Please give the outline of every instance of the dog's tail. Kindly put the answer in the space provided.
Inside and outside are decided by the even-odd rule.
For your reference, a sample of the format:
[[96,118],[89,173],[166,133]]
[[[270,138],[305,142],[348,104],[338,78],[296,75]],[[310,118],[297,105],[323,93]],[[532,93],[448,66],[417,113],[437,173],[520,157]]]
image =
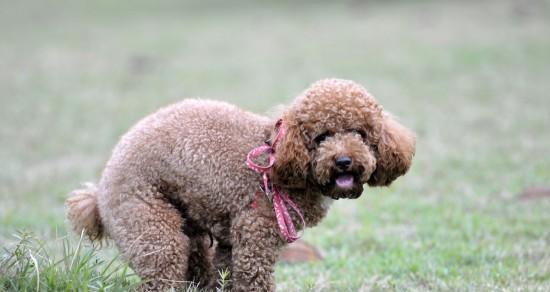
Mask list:
[[91,183],[86,183],[82,189],[78,189],[71,192],[70,197],[65,202],[67,217],[74,231],[79,234],[84,233],[91,241],[101,241],[104,236],[104,231],[99,212],[97,199],[98,193],[97,186]]

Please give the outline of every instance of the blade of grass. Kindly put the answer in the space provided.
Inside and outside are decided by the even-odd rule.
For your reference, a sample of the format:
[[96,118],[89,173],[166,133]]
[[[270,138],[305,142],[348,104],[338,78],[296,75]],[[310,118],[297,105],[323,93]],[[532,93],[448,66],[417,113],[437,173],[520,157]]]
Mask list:
[[34,256],[33,257],[32,252],[29,248],[28,252],[29,256],[31,259],[33,261],[36,273],[37,280],[36,281],[36,291],[39,291],[40,289],[40,274],[38,262]]

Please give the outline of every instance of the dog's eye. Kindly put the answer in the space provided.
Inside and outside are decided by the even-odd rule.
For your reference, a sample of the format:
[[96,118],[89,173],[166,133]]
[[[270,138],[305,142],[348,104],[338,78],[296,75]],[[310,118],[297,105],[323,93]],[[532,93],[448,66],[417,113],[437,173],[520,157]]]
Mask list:
[[327,138],[328,134],[328,132],[325,132],[325,133],[318,135],[314,140],[316,144],[320,144],[321,143]]

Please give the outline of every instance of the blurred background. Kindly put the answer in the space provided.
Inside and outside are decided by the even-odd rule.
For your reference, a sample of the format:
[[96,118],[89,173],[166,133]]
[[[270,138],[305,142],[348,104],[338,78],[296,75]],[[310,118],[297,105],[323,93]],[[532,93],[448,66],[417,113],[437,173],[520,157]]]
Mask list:
[[[328,77],[352,79],[364,85],[384,107],[417,133],[417,153],[410,172],[387,189],[367,189],[360,200],[336,202],[324,223],[306,232],[305,239],[317,247],[325,259],[318,262],[276,266],[278,290],[501,290],[550,290],[550,0],[419,1],[264,1],[83,1],[0,1],[0,247],[9,246],[18,230],[28,230],[47,243],[67,234],[63,203],[68,193],[84,181],[96,181],[118,138],[140,118],[163,106],[190,96],[224,100],[258,113],[269,113],[274,106],[288,103],[315,80]],[[109,250],[100,252],[99,257],[111,257]]]

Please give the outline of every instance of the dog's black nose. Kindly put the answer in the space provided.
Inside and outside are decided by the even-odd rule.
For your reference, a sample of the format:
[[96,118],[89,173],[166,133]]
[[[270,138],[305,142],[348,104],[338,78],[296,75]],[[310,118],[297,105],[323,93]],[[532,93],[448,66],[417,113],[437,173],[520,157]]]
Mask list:
[[344,170],[348,168],[351,164],[352,163],[352,159],[348,156],[340,156],[336,158],[335,163],[338,167]]

